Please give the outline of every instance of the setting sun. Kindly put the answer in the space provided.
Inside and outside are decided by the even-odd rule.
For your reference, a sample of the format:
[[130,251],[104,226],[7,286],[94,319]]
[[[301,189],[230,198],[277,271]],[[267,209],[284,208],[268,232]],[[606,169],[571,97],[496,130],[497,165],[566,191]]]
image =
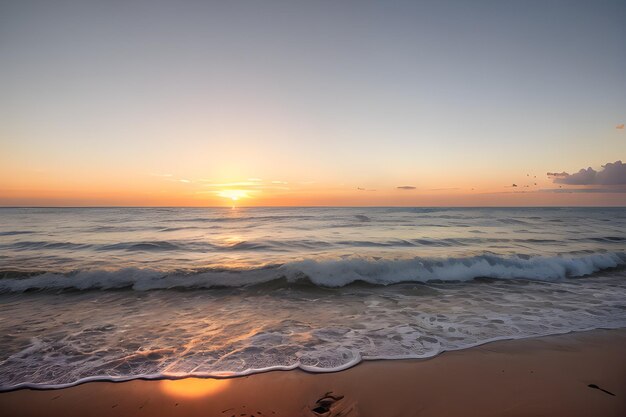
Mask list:
[[218,196],[236,201],[242,198],[249,198],[248,192],[244,190],[222,190],[217,193]]

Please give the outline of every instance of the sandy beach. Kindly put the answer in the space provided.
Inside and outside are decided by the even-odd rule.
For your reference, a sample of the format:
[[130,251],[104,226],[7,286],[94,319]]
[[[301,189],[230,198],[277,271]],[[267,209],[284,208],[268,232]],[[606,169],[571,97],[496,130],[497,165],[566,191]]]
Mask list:
[[59,390],[20,390],[0,394],[0,413],[7,416],[254,416],[456,416],[626,416],[626,329],[614,330],[600,330],[529,339],[493,342],[467,350],[448,352],[427,360],[366,361],[346,371],[324,374],[313,374],[300,371],[277,371],[230,379],[196,379],[150,381],[138,380],[122,383],[94,382]]

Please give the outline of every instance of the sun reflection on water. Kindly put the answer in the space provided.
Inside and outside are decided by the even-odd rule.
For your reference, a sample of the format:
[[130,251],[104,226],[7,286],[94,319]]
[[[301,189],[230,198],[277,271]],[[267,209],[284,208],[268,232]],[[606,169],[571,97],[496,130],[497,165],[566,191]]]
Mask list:
[[177,397],[194,398],[212,396],[226,389],[230,383],[230,379],[196,378],[184,378],[186,379],[172,380],[163,380],[159,382],[160,389],[168,395]]

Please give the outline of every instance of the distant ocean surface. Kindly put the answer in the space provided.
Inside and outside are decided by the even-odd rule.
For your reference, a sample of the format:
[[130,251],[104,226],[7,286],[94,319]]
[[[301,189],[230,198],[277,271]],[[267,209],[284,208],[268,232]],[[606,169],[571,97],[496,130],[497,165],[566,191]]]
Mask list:
[[0,390],[23,386],[58,387],[96,379],[122,380],[140,377],[241,375],[271,369],[301,368],[315,373],[347,368],[364,359],[422,358],[495,340],[555,334],[599,328],[626,328],[626,208],[62,208],[1,208],[0,213]]

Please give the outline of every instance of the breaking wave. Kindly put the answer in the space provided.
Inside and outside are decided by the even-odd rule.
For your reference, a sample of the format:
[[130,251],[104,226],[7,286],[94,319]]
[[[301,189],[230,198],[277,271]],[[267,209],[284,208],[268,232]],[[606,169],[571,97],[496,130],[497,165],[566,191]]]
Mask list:
[[254,269],[212,269],[189,272],[161,271],[152,269],[130,268],[115,270],[85,270],[68,273],[0,271],[0,292],[19,292],[45,290],[104,290],[129,288],[140,291],[170,289],[199,289],[252,286],[281,280],[286,285],[303,282],[322,287],[340,287],[360,282],[376,285],[387,285],[405,282],[467,281],[479,278],[535,280],[542,281],[558,281],[568,278],[585,276],[626,265],[626,254],[622,252],[602,252],[579,255],[539,256],[520,255],[508,256],[488,254],[468,257],[438,258],[384,259],[354,257],[332,260],[318,260],[308,259]]

